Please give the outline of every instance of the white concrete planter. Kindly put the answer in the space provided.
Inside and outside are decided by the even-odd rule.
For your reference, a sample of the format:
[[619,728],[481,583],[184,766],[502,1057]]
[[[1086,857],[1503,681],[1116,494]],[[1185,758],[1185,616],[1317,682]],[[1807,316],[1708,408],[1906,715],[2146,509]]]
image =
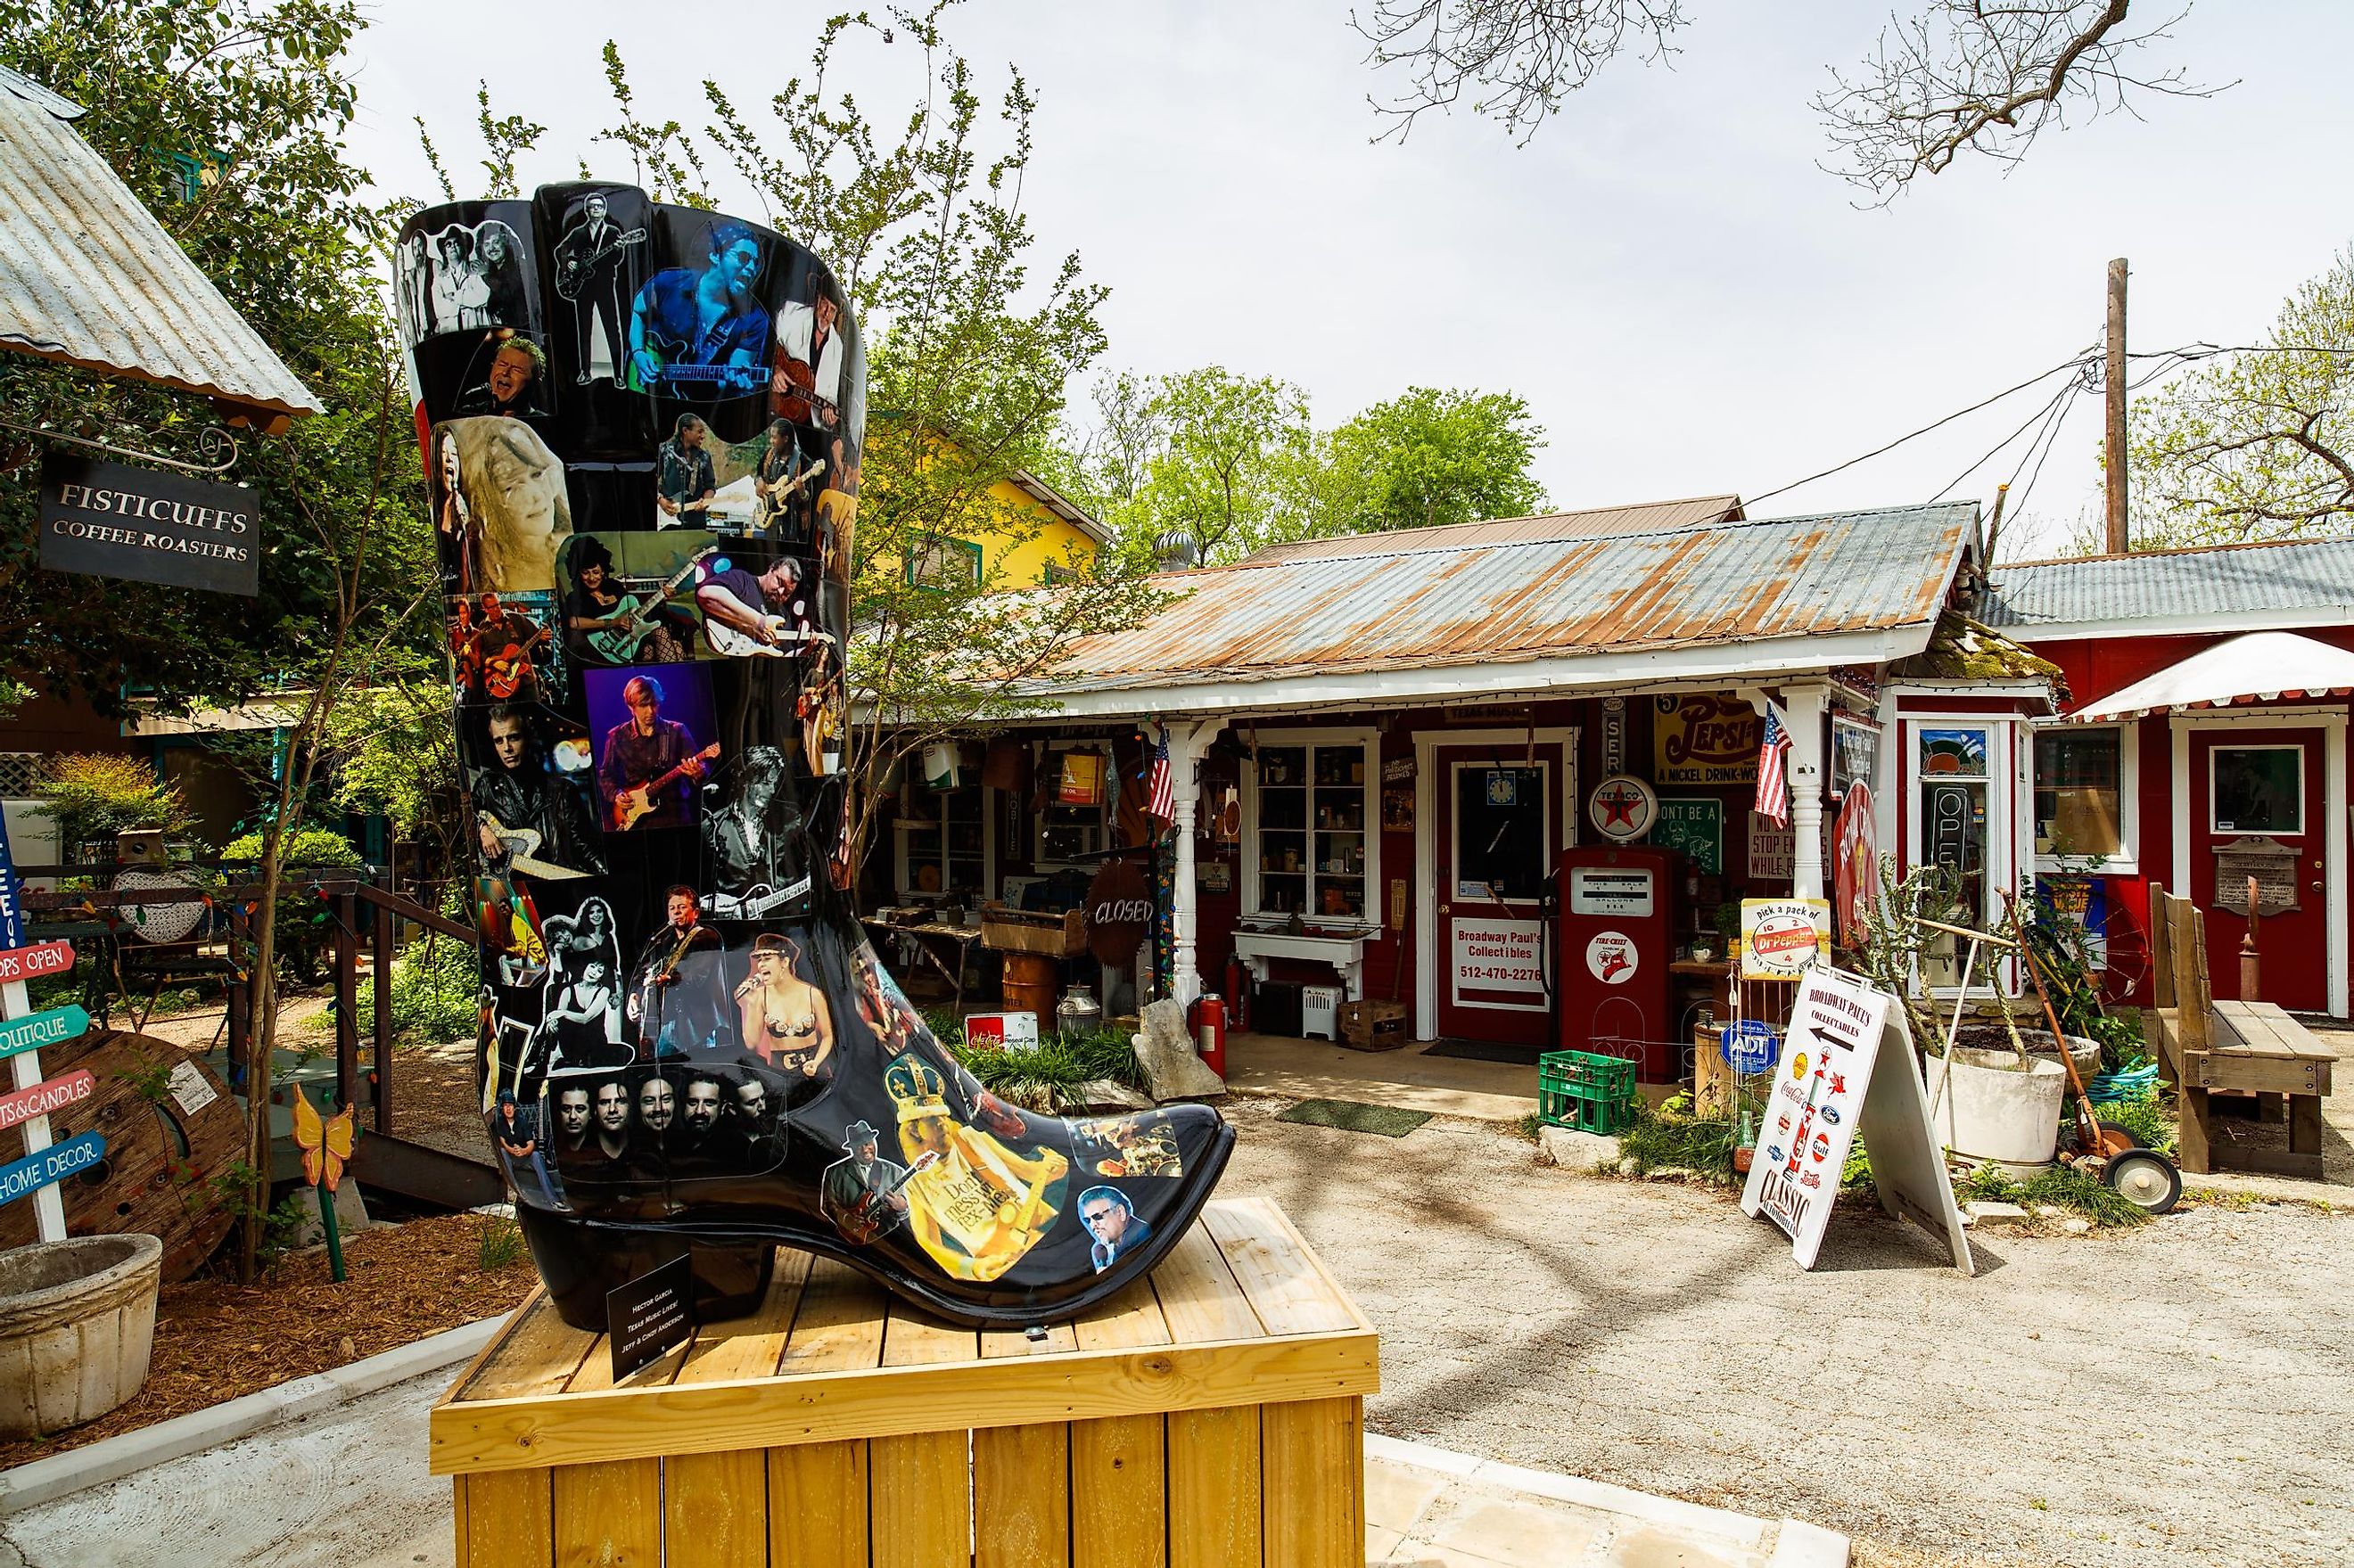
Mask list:
[[1949,1057],[1930,1056],[1928,1083],[1935,1128],[1946,1147],[1959,1156],[2032,1170],[2051,1165],[2055,1154],[2060,1112],[2066,1088],[2066,1072],[2056,1056],[2031,1056],[2029,1070],[2020,1072],[2016,1055],[2007,1050],[1980,1050],[1956,1045]]
[[94,1419],[129,1400],[142,1387],[149,1370],[164,1251],[158,1238],[142,1234],[72,1238],[0,1253],[0,1439],[41,1436]]
[[[1960,1030],[1958,1044],[2015,1060],[2010,1049],[2009,1033],[1998,1024],[1970,1024]],[[2087,1084],[2101,1071],[2101,1048],[2099,1043],[2085,1036],[2063,1036],[2080,1077]],[[2049,1029],[2021,1027],[2018,1038],[2031,1055],[2049,1056],[2056,1063],[2057,1057]]]

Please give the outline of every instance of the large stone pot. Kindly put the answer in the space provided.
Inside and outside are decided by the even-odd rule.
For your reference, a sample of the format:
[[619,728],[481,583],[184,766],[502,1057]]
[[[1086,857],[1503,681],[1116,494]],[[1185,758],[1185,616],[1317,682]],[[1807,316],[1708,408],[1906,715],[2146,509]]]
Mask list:
[[91,1420],[125,1403],[142,1387],[149,1370],[161,1276],[163,1244],[154,1236],[135,1234],[80,1237],[17,1248],[0,1255],[0,1439],[38,1436]]
[[2056,1055],[2031,1055],[2028,1071],[2020,1071],[2017,1056],[2009,1050],[1980,1050],[1956,1044],[1948,1056],[1930,1055],[1928,1086],[1935,1136],[1954,1153],[1974,1160],[1996,1162],[2022,1174],[2050,1166],[2053,1160],[2066,1080],[2065,1070]]

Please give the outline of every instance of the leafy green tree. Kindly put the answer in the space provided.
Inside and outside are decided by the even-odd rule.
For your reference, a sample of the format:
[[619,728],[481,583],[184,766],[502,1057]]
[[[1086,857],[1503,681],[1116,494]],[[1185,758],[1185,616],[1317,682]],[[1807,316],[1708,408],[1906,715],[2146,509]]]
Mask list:
[[2205,362],[2135,403],[2132,423],[2134,542],[2137,547],[2159,547],[2345,532],[2354,522],[2354,246],[2338,254],[2327,272],[2302,284],[2284,303],[2266,339],[2253,351]]
[[1545,440],[1524,399],[1510,392],[1484,393],[1417,387],[1363,411],[1335,429],[1325,445],[1318,532],[1368,532],[1531,514],[1543,508],[1545,493],[1527,471]]
[[[135,692],[172,708],[239,699],[281,683],[334,611],[340,577],[305,518],[364,504],[372,471],[387,313],[368,240],[376,218],[361,199],[366,179],[342,144],[357,100],[344,58],[361,24],[355,0],[217,0],[202,5],[85,5],[65,0],[0,0],[0,62],[88,109],[74,125],[228,300],[328,408],[276,439],[247,435],[234,477],[261,495],[261,593],[253,599],[48,573],[38,567],[37,531],[27,524],[0,533],[0,661],[21,680],[115,714]],[[14,355],[0,356],[0,418],[194,461],[212,412],[187,396]],[[393,450],[383,538],[363,591],[405,598],[430,557],[413,442]],[[38,448],[23,441],[0,453],[0,513],[28,520],[35,513]]]

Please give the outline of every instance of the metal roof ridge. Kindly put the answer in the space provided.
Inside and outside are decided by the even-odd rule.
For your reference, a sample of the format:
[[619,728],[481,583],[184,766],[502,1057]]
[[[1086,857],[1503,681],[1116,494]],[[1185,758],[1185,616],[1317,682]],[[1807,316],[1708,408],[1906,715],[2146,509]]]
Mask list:
[[2129,549],[2124,553],[2110,552],[1995,563],[1988,569],[1990,575],[1999,571],[2072,565],[2168,558],[2286,546],[2315,546],[2327,545],[2354,545],[2354,534],[2229,541],[2207,545],[2177,546],[2157,549]]

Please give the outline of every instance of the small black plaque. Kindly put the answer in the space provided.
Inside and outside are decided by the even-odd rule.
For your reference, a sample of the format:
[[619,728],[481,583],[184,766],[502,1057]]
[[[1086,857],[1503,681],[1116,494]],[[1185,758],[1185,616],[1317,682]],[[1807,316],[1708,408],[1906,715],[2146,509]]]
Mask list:
[[691,1339],[696,1330],[691,1259],[683,1255],[608,1293],[608,1329],[613,1380],[618,1383]]

